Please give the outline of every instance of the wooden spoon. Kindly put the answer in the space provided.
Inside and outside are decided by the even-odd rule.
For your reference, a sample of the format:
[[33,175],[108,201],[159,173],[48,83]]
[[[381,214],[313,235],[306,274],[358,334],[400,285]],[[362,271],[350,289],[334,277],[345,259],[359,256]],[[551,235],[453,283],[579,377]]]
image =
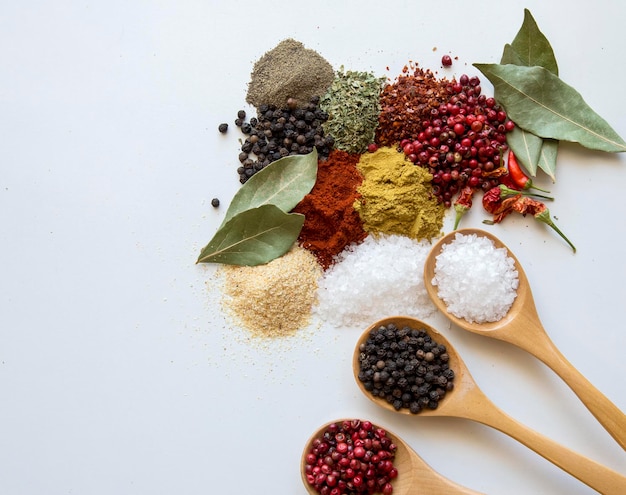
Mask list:
[[[430,326],[416,319],[396,315],[379,321],[369,327],[363,334],[356,345],[353,357],[353,371],[356,382],[363,393],[376,404],[389,410],[417,417],[424,416],[456,417],[473,420],[496,429],[510,436],[600,493],[607,495],[626,495],[626,478],[615,471],[567,448],[518,422],[493,404],[477,385],[457,352],[445,337]],[[449,357],[449,366],[455,372],[454,389],[446,394],[435,410],[425,409],[414,415],[407,409],[397,410],[383,398],[373,396],[364,387],[358,376],[360,365],[359,360],[361,344],[366,341],[371,330],[393,322],[400,328],[406,326],[418,329],[423,329],[437,342],[446,346]]]
[[[394,465],[398,471],[398,477],[392,481],[394,495],[482,495],[480,493],[457,484],[441,475],[432,468],[407,444],[401,438],[384,428],[388,435],[397,446],[396,455],[394,461]],[[311,448],[313,440],[323,435],[329,425],[333,423],[341,423],[343,419],[327,423],[311,436],[304,449],[301,461],[301,473],[303,482],[309,494],[318,495],[317,491],[307,482],[305,471],[306,464],[305,459]]]
[[[549,337],[542,325],[536,309],[529,282],[520,263],[508,247],[490,233],[477,229],[460,229],[441,238],[433,247],[426,260],[424,270],[424,280],[426,289],[435,305],[455,324],[465,330],[511,343],[535,356],[560,376],[622,448],[626,450],[626,415],[584,377],[561,353]],[[436,259],[444,244],[452,242],[457,232],[466,235],[474,234],[491,239],[497,247],[507,249],[509,257],[513,259],[518,273],[519,285],[516,299],[506,315],[500,321],[488,323],[471,323],[463,318],[459,318],[447,312],[446,304],[438,296],[437,288],[431,284],[435,273]]]

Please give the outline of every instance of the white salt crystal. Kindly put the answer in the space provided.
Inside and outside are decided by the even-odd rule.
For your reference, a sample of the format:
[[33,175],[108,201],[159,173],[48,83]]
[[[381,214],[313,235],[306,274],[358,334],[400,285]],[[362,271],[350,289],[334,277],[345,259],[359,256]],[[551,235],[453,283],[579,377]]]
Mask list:
[[325,271],[318,288],[318,304],[314,310],[321,319],[340,327],[356,326],[360,328],[368,326],[375,321],[388,316],[403,315],[423,319],[433,314],[436,310],[426,291],[423,280],[424,263],[431,248],[430,242],[411,239],[405,236],[395,235],[370,235],[360,244],[351,246],[338,255],[335,264]]
[[492,240],[475,234],[466,235],[457,233],[453,241],[443,246],[441,253],[437,256],[432,284],[438,287],[438,295],[445,303],[448,311],[456,317],[463,318],[472,323],[481,323],[498,321],[506,315],[515,299],[519,282],[513,259],[509,257],[506,249],[496,247]]

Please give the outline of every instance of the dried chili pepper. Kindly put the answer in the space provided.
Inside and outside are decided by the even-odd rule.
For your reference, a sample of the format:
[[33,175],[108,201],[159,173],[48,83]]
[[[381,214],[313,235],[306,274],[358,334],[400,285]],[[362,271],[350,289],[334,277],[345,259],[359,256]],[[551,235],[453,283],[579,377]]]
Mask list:
[[[471,208],[473,203],[472,200],[477,188],[466,184],[461,190],[454,204],[454,208],[456,212],[455,224],[454,225],[454,230],[456,230],[463,215]],[[483,172],[481,177],[490,179],[503,177],[508,175],[506,167],[501,166],[489,172]]]
[[546,192],[550,192],[534,185],[531,179],[525,174],[512,150],[509,150],[507,162],[509,177],[518,188],[523,190],[534,189]]
[[472,206],[472,201],[475,190],[476,189],[466,184],[463,188],[454,204],[454,208],[456,212],[456,216],[453,230],[456,230],[460,221],[462,217]]
[[494,216],[492,222],[484,222],[487,223],[500,223],[507,215],[513,211],[512,206],[522,195],[522,193],[506,187],[506,186],[501,185],[492,188],[483,195],[482,203],[485,210]]
[[[548,225],[556,231],[569,245],[576,253],[576,248],[554,223],[550,215],[549,210],[544,203],[532,198],[520,191],[514,190],[502,184],[491,189],[484,194],[483,199],[483,206],[485,210],[493,215],[493,219],[484,223],[499,223],[509,214],[515,211],[525,216],[530,213],[535,219]],[[548,200],[553,198],[546,197]]]

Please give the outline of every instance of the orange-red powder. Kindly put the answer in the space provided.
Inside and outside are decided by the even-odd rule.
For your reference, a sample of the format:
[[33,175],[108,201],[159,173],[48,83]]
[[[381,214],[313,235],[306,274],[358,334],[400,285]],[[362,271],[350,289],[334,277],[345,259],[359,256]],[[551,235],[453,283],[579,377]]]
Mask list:
[[319,162],[317,180],[311,192],[292,210],[305,215],[305,221],[298,240],[300,245],[314,254],[321,265],[325,270],[333,264],[333,258],[351,244],[363,241],[367,236],[358,213],[354,210],[353,203],[359,196],[357,189],[362,181],[362,177],[356,166],[360,158],[359,154],[352,154],[339,150],[333,150],[327,159]]

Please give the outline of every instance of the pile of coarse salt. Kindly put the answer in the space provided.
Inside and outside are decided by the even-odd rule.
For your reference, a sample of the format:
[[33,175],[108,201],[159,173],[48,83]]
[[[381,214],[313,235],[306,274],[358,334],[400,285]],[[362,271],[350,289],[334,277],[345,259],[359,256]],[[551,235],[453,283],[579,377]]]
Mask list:
[[515,299],[519,282],[513,259],[509,257],[506,248],[497,248],[491,239],[473,234],[466,235],[457,233],[453,241],[444,245],[436,260],[432,284],[438,287],[438,295],[446,304],[448,312],[471,323],[481,323],[498,321],[506,315]]
[[425,260],[431,248],[430,241],[418,241],[401,235],[370,235],[360,244],[352,245],[337,256],[336,261],[324,274],[318,285],[318,304],[313,311],[323,320],[337,327],[356,327],[363,328],[382,318],[395,315],[405,315],[423,319],[433,314],[436,310],[426,291],[423,280],[423,272]]

